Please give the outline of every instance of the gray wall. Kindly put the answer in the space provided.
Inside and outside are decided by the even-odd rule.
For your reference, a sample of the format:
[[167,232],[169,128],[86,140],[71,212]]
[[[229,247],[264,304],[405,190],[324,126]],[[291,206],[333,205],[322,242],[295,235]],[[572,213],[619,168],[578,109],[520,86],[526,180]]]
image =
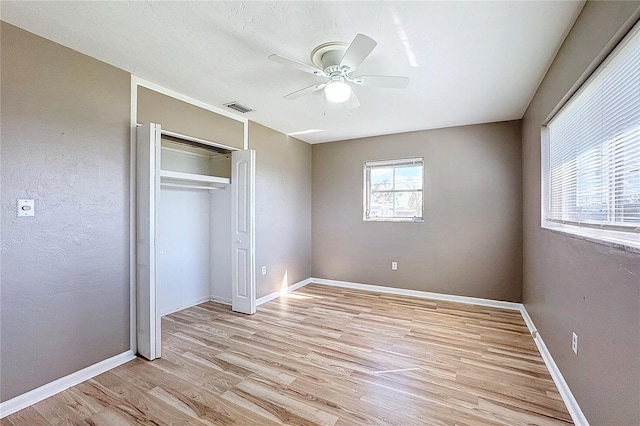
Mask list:
[[[289,285],[311,277],[311,145],[253,122],[249,122],[249,147],[256,150],[256,275],[257,297],[261,297],[280,289],[285,278]],[[261,275],[262,265],[267,266],[267,275]]]
[[[519,121],[440,129],[313,145],[313,277],[425,291],[520,302],[521,296],[521,216],[521,137]],[[363,222],[363,161],[424,156],[424,223]],[[391,271],[391,261],[398,261],[398,271]]]
[[[125,72],[1,22],[1,141],[1,204],[2,266],[0,316],[1,324],[0,399],[4,401],[129,349],[129,130],[130,76]],[[35,198],[35,217],[16,218],[16,202],[18,198]]]
[[[130,78],[128,73],[2,22],[1,44],[2,102],[1,212],[2,260],[0,319],[1,332],[0,399],[4,401],[129,349],[129,162]],[[290,285],[311,276],[311,145],[251,122],[249,146],[257,151],[256,193],[257,297],[280,290],[285,274]],[[17,198],[34,198],[36,205],[36,217],[16,218]],[[265,277],[260,274],[262,264],[269,268]]]
[[[630,17],[637,19],[639,2],[587,2],[526,112],[523,123],[524,282],[524,303],[545,342],[591,425],[640,425],[640,255],[540,229],[540,126],[564,96],[594,61],[598,62],[610,49],[607,45],[620,39],[619,29],[631,26]],[[577,332],[579,339],[579,356],[574,355],[571,349],[571,331]]]
[[244,123],[146,88],[138,85],[137,92],[137,122],[141,124],[147,124],[151,122],[160,124],[163,130],[198,138],[235,148],[244,149]]

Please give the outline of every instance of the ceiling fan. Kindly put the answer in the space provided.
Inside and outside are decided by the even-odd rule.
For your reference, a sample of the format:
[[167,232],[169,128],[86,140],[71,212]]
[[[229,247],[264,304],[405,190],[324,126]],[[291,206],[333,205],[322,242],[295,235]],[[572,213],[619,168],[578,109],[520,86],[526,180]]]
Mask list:
[[285,99],[295,99],[307,94],[324,89],[327,100],[337,103],[344,103],[347,108],[352,109],[358,107],[360,104],[349,83],[364,86],[391,88],[406,88],[409,82],[409,77],[372,75],[356,76],[352,75],[360,64],[369,56],[377,44],[374,40],[364,34],[358,34],[350,44],[339,42],[333,42],[325,43],[315,48],[310,55],[315,67],[275,54],[269,55],[269,59],[282,65],[328,79],[327,81],[304,88],[284,96]]

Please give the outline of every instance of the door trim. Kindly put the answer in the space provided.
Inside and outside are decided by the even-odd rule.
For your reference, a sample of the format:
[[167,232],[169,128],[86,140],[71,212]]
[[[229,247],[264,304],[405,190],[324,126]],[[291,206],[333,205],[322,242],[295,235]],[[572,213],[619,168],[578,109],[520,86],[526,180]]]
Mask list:
[[129,256],[130,304],[129,314],[130,318],[130,348],[133,353],[137,353],[137,270],[137,256],[136,249],[137,229],[136,225],[137,215],[136,205],[137,169],[136,165],[137,157],[136,131],[137,125],[137,96],[138,86],[142,86],[160,93],[238,121],[243,122],[244,134],[244,150],[249,148],[248,124],[249,120],[245,117],[240,117],[228,111],[187,96],[131,74],[130,85],[130,136],[129,201],[130,205],[129,232],[130,243],[129,248],[130,252]]
[[[249,147],[249,119],[241,117],[227,110],[217,107],[164,87],[152,82],[131,74],[130,83],[130,134],[129,201],[130,205],[129,232],[130,243],[129,252],[130,307],[129,311],[130,319],[130,349],[137,354],[137,310],[138,306],[137,295],[137,210],[136,206],[137,184],[137,169],[136,165],[137,157],[136,131],[137,125],[137,109],[138,103],[137,94],[139,86],[147,88],[187,103],[243,123],[243,147],[246,151]],[[220,146],[228,149],[232,147]],[[236,147],[230,150],[237,150]]]

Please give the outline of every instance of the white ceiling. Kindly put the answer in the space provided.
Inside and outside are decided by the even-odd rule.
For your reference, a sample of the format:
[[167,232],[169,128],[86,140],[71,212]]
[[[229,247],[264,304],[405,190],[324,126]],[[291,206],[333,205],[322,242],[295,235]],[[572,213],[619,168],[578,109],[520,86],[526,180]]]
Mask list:
[[[370,2],[279,2],[53,2],[1,1],[0,18],[5,21],[121,68],[139,77],[215,106],[235,100],[256,110],[243,116],[284,133],[318,129],[323,131],[296,137],[311,143],[442,127],[520,119],[564,38],[583,6],[583,1]],[[354,87],[362,107],[352,110],[326,101],[322,91],[294,100],[281,99],[283,95],[324,80],[312,75],[286,68],[267,59],[273,52],[310,64],[310,51],[318,45],[330,41],[350,42],[357,33],[367,34],[379,43],[355,74],[384,74],[408,76],[411,80],[407,89]]]

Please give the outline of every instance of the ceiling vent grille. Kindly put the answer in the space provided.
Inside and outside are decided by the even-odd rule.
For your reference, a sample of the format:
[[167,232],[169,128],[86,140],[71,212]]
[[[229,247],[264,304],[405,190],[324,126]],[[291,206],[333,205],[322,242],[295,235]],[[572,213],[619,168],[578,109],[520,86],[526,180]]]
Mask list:
[[254,111],[252,108],[245,106],[234,101],[235,102],[230,102],[223,105],[225,106],[239,112],[244,114],[249,112]]

